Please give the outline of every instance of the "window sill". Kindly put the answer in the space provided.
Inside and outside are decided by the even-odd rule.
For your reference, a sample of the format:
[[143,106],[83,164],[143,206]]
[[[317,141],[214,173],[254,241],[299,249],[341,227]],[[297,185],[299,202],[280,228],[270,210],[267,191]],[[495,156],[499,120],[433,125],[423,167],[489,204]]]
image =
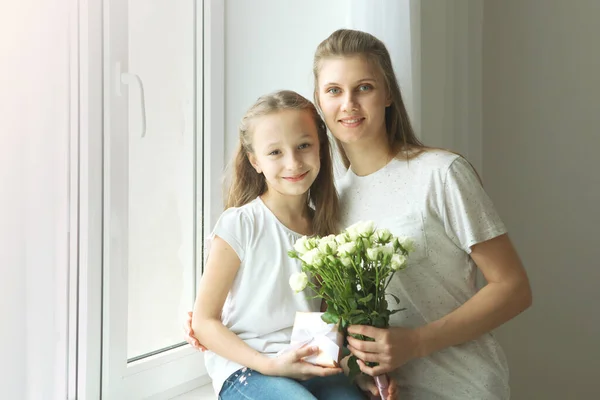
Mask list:
[[211,383],[210,382],[193,390],[173,398],[170,400],[217,400],[216,394],[215,396]]

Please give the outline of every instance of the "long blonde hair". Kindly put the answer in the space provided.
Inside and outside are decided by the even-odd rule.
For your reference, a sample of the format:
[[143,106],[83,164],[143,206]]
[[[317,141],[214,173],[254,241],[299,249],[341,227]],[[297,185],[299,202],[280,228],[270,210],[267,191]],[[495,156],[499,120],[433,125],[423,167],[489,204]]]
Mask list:
[[[341,29],[334,32],[318,46],[314,56],[313,69],[315,86],[314,93],[315,104],[319,105],[318,77],[323,59],[339,57],[362,56],[379,70],[383,77],[389,94],[393,103],[385,109],[385,118],[386,130],[390,151],[403,150],[398,153],[398,157],[409,159],[421,153],[426,148],[416,137],[403,101],[400,89],[393,68],[389,53],[383,42],[371,34],[355,30]],[[341,157],[346,169],[351,164],[339,140],[336,140]]]
[[266,192],[267,188],[267,183],[263,174],[258,174],[251,164],[248,155],[253,152],[252,141],[253,123],[256,118],[285,110],[295,110],[309,112],[313,118],[318,132],[320,155],[320,170],[309,190],[307,206],[314,206],[314,212],[312,221],[313,233],[321,236],[337,232],[339,209],[338,196],[334,185],[332,155],[326,127],[315,106],[308,100],[294,91],[282,90],[260,97],[244,116],[239,127],[239,140],[232,167],[233,171],[232,181],[226,199],[226,208],[243,206]]

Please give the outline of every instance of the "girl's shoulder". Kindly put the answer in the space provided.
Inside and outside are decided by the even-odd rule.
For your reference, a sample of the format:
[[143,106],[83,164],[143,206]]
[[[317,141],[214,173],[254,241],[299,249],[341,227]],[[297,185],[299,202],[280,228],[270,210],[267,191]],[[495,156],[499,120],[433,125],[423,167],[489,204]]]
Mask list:
[[218,220],[217,225],[224,225],[228,226],[237,225],[243,225],[252,224],[256,219],[257,215],[262,211],[257,199],[256,199],[246,204],[238,207],[229,207],[223,211]]

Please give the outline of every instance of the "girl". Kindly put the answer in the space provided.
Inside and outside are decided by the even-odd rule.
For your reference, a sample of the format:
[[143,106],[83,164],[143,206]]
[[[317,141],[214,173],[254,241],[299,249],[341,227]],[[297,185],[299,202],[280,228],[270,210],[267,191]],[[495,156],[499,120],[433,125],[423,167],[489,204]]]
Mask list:
[[[465,159],[451,152],[426,147],[419,142],[412,130],[386,46],[372,35],[360,31],[338,30],[318,46],[314,57],[315,99],[329,129],[335,138],[347,172],[337,185],[340,198],[342,228],[361,220],[374,220],[379,227],[389,228],[395,235],[411,236],[415,242],[415,251],[411,254],[409,268],[396,276],[387,290],[399,297],[405,311],[392,315],[390,329],[381,329],[365,326],[350,326],[349,332],[369,336],[375,341],[362,341],[349,337],[349,349],[362,360],[380,363],[374,368],[359,362],[362,371],[372,376],[388,373],[398,382],[401,399],[509,399],[507,363],[502,350],[490,331],[512,318],[530,306],[532,298],[529,282],[520,260],[491,201],[484,191],[476,173]],[[482,272],[488,283],[482,290],[476,292],[475,281],[476,267]]]
[[331,155],[325,126],[312,103],[296,93],[288,90],[261,97],[250,109],[241,122],[233,181],[227,199],[227,208],[218,221],[210,239],[210,250],[194,307],[192,326],[196,335],[211,351],[205,353],[206,366],[219,399],[363,399],[361,392],[349,383],[339,368],[324,368],[303,362],[302,358],[313,353],[316,349],[306,347],[276,356],[289,342],[296,311],[319,311],[320,302],[301,293],[295,295],[288,287],[289,276],[300,269],[299,264],[287,256],[287,251],[301,235],[325,235],[337,231],[338,201],[333,182]]

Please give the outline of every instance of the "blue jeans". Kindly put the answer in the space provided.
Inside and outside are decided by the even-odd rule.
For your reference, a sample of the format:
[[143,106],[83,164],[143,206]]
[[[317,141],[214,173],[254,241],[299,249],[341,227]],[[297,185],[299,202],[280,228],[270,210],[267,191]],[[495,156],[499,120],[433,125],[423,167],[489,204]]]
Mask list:
[[337,400],[363,400],[367,398],[356,385],[352,384],[344,374],[325,377],[317,377],[304,381],[298,381],[290,378],[273,376],[265,376],[251,369],[243,368],[232,374],[224,383],[219,395],[219,400]]

